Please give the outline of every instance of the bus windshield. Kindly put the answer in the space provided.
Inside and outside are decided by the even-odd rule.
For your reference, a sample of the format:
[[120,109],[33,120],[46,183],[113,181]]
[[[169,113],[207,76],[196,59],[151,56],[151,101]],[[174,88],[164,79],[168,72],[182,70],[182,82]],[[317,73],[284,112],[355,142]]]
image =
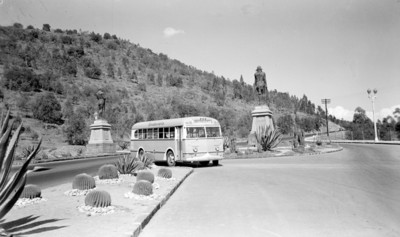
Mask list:
[[219,127],[205,127],[207,128],[201,127],[187,127],[186,130],[187,138],[196,138],[215,137],[219,137],[221,136]]
[[206,127],[207,138],[208,137],[219,137],[221,136],[219,127]]

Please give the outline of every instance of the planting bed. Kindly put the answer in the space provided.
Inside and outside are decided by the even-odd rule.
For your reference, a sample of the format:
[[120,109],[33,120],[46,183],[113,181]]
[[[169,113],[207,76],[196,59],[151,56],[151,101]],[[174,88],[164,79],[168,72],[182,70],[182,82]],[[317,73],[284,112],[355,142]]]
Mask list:
[[[42,236],[55,236],[59,237],[76,236],[128,236],[137,235],[145,223],[158,207],[164,204],[166,200],[181,182],[192,172],[192,168],[184,167],[173,167],[172,169],[173,179],[165,179],[157,177],[153,185],[153,195],[149,197],[136,196],[131,193],[133,185],[136,181],[136,177],[123,175],[118,182],[112,183],[96,182],[96,190],[105,190],[111,194],[111,208],[99,209],[92,209],[84,206],[85,195],[77,196],[72,196],[65,194],[72,189],[72,182],[42,190],[42,197],[47,200],[20,207],[14,206],[13,208],[0,223],[0,225],[9,232],[19,235]],[[155,166],[150,171],[156,175],[160,167]]]

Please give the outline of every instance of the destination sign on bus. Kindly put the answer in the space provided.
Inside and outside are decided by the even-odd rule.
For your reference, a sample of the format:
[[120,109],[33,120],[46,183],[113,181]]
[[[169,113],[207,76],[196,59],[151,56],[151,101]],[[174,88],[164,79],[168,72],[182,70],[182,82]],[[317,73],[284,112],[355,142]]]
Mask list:
[[196,123],[212,123],[212,120],[207,118],[199,118],[198,119],[194,119],[192,120]]
[[160,126],[164,125],[164,122],[151,122],[150,121],[149,126]]

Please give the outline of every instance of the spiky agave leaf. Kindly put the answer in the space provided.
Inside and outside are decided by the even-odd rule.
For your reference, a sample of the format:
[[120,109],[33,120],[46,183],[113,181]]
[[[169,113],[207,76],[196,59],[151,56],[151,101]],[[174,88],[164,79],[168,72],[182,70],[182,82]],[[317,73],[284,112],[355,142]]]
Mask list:
[[9,196],[6,200],[0,203],[0,219],[2,219],[11,209],[17,201],[21,194],[24,188],[26,182],[27,176],[25,173],[24,175],[19,181],[15,187],[15,191],[13,195]]
[[[22,124],[21,124],[14,133],[8,145],[6,144],[0,148],[2,150],[0,154],[1,155],[3,155],[0,159],[2,159],[2,166],[0,172],[0,188],[1,190],[4,186],[7,180],[7,178],[11,169],[12,164],[14,157],[13,155],[15,150],[22,126]],[[8,135],[9,136],[8,130],[11,130],[11,125],[10,128],[9,128],[4,136]],[[5,154],[4,155],[4,150],[6,150]]]
[[22,128],[22,124],[18,127],[12,136],[11,141],[10,138],[11,130],[12,126],[8,127],[9,120],[9,116],[10,112],[8,111],[7,115],[2,123],[0,134],[0,202],[0,219],[4,217],[10,210],[18,199],[22,192],[26,182],[28,166],[31,160],[35,157],[40,147],[42,139],[40,139],[39,143],[35,150],[29,155],[27,159],[21,167],[17,172],[13,174],[11,178],[8,178],[12,165],[14,157],[14,153]]
[[5,156],[7,149],[7,145],[10,138],[11,130],[12,126],[10,126],[5,133],[1,136],[0,141],[0,179],[1,179],[3,172],[2,172],[5,160]]
[[34,151],[29,155],[27,159],[18,171],[15,173],[13,175],[8,181],[6,185],[0,189],[0,205],[2,205],[5,199],[10,195],[12,195],[12,193],[15,189],[16,186],[22,178],[27,172],[28,166],[31,160],[34,158],[38,151],[40,147],[42,140],[41,138],[38,144],[38,145]]
[[1,120],[1,124],[0,122],[1,126],[0,135],[1,137],[7,129],[9,120],[10,112],[8,109],[6,116],[5,115],[4,120],[2,115]]
[[270,150],[274,148],[280,143],[282,134],[281,133],[278,129],[273,129],[269,126],[264,125],[266,126],[260,126],[257,130],[255,135],[257,142],[262,148],[263,152],[264,151]]
[[270,150],[274,148],[279,145],[280,141],[281,143],[281,138],[282,134],[278,128],[277,128],[273,130],[271,129],[269,129],[268,135],[268,139],[266,143],[267,145],[267,150]]

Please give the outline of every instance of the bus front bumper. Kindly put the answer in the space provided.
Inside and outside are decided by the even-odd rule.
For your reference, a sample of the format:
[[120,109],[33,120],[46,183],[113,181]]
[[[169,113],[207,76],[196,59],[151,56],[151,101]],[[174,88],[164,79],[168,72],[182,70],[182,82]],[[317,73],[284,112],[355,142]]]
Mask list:
[[186,161],[190,162],[201,161],[220,160],[222,160],[224,158],[223,155],[216,155],[208,153],[204,154],[192,155],[192,154],[185,156],[182,160],[182,161]]

